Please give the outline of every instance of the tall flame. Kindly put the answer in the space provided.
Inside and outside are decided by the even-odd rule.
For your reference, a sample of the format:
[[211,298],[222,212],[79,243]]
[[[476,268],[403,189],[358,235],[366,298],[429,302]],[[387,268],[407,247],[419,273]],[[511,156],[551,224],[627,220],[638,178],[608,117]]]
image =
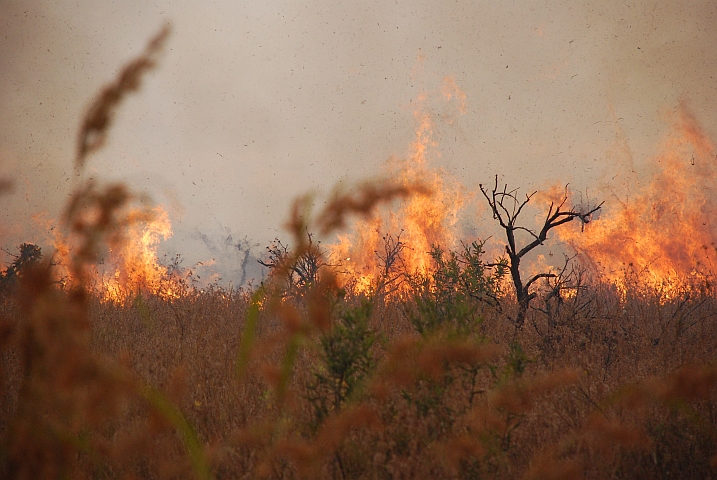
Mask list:
[[172,236],[171,224],[167,212],[160,206],[155,206],[151,220],[144,222],[132,222],[126,234],[125,240],[117,250],[110,251],[109,259],[107,263],[109,267],[102,275],[95,279],[101,283],[100,287],[105,299],[122,303],[130,296],[141,292],[150,293],[165,298],[173,298],[178,296],[176,281],[169,278],[168,269],[159,263],[157,257],[157,250],[160,240],[166,240]]
[[[131,220],[123,234],[123,240],[115,249],[110,249],[105,258],[90,272],[88,288],[99,295],[102,300],[122,304],[137,294],[150,294],[165,298],[176,298],[182,293],[182,280],[176,272],[170,272],[167,267],[159,263],[157,256],[157,249],[161,240],[166,240],[173,235],[168,213],[161,205],[153,207],[150,218],[140,208],[127,212],[127,218]],[[52,241],[55,251],[53,258],[58,267],[60,280],[65,286],[71,286],[75,281],[69,269],[73,248],[72,242],[56,230],[52,229],[54,236]]]
[[[387,164],[387,174],[408,187],[420,182],[433,190],[430,196],[413,196],[402,202],[396,211],[385,208],[375,212],[371,217],[357,222],[350,233],[338,236],[338,242],[328,247],[332,264],[339,265],[339,279],[345,284],[352,284],[358,292],[369,292],[387,279],[386,249],[399,247],[401,270],[410,273],[428,273],[431,263],[430,251],[433,244],[451,248],[456,242],[455,229],[459,212],[467,199],[458,182],[452,180],[443,172],[429,168],[428,161],[431,155],[435,155],[434,124],[431,116],[425,109],[426,94],[419,96],[414,116],[418,125],[406,159],[391,158]],[[443,93],[448,102],[452,99],[459,101],[458,112],[462,110],[465,97],[449,77],[444,83]]]
[[683,103],[674,119],[672,130],[661,146],[661,151],[653,160],[655,170],[650,182],[631,196],[608,207],[598,220],[586,225],[583,233],[567,228],[558,231],[560,238],[571,245],[609,280],[619,285],[624,282],[626,272],[640,274],[642,280],[662,289],[711,274],[717,270],[717,225],[713,221],[717,205],[714,182],[717,177],[717,160],[712,142]]

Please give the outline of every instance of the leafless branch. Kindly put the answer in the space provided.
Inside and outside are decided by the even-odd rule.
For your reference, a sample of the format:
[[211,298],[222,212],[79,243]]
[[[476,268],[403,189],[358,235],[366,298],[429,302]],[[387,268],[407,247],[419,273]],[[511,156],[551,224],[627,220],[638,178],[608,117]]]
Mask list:
[[[494,185],[490,191],[481,184],[480,189],[487,201],[493,216],[504,230],[507,242],[505,249],[508,256],[510,270],[520,308],[516,323],[517,328],[522,328],[529,303],[536,297],[529,292],[529,288],[540,278],[555,278],[555,274],[549,273],[541,273],[534,276],[524,284],[520,272],[520,262],[524,256],[546,241],[550,230],[565,224],[577,218],[584,224],[592,220],[592,215],[602,207],[603,203],[591,208],[585,209],[565,208],[568,201],[568,189],[566,184],[564,196],[557,202],[551,202],[544,221],[538,233],[532,229],[517,224],[518,218],[537,192],[526,194],[524,199],[519,198],[517,189],[509,190],[505,184],[501,191],[498,186],[498,177],[496,174]],[[516,232],[524,231],[533,238],[520,249],[517,245]]]

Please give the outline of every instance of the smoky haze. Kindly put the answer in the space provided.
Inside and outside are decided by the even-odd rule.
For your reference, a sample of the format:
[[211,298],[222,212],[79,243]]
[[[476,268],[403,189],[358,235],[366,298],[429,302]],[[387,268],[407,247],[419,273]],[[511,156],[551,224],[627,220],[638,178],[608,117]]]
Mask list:
[[[625,191],[650,174],[650,160],[669,126],[664,118],[685,101],[709,137],[717,138],[717,3],[701,2],[478,2],[474,1],[352,2],[247,2],[119,2],[7,1],[0,3],[0,173],[14,180],[14,191],[3,198],[2,244],[6,249],[25,241],[43,244],[46,230],[34,218],[57,218],[72,189],[74,148],[81,117],[96,93],[168,21],[173,29],[158,67],[146,76],[143,88],[120,107],[106,147],[90,158],[87,175],[126,182],[168,208],[175,235],[162,248],[183,254],[189,264],[201,261],[238,262],[257,254],[276,236],[281,237],[291,199],[310,190],[320,194],[377,174],[390,156],[404,157],[416,126],[412,112],[421,93],[439,92],[446,76],[466,95],[464,114],[441,120],[439,102],[429,103],[435,115],[437,154],[431,161],[470,189],[500,173],[502,181],[529,189],[568,181],[579,190]],[[230,269],[225,274],[237,282],[247,271]]]

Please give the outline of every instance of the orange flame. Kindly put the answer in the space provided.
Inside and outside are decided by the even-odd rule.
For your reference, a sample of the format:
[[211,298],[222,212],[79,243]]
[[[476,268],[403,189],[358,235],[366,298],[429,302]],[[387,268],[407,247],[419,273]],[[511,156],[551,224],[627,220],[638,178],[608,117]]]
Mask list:
[[176,298],[180,295],[176,279],[169,278],[168,269],[159,263],[157,257],[157,248],[160,240],[166,240],[172,236],[171,224],[167,212],[160,206],[155,206],[151,220],[144,222],[132,222],[127,232],[125,241],[121,244],[119,249],[111,251],[108,263],[110,267],[103,275],[97,277],[97,281],[101,281],[101,287],[105,300],[123,303],[131,296],[141,292],[153,294],[165,298]]
[[717,199],[714,183],[717,171],[717,162],[713,145],[696,120],[684,105],[680,105],[672,130],[663,143],[661,152],[652,160],[656,169],[649,184],[624,201],[608,206],[599,219],[585,226],[584,232],[570,228],[560,229],[557,234],[593,265],[595,269],[609,280],[624,288],[626,274],[638,274],[643,282],[659,289],[668,299],[678,284],[690,284],[714,273],[717,266],[717,227],[713,221]]
[[[185,289],[183,281],[176,272],[170,272],[166,266],[160,264],[157,257],[157,248],[161,240],[166,240],[172,236],[172,229],[168,214],[164,208],[158,205],[153,208],[148,219],[145,210],[135,209],[126,214],[130,220],[122,241],[116,248],[110,250],[106,256],[89,275],[89,290],[97,293],[102,301],[123,304],[135,295],[142,293],[154,295],[164,298],[178,298]],[[72,277],[69,267],[73,253],[73,242],[52,227],[53,238],[51,239],[55,252],[52,260],[57,264],[58,276],[63,286],[72,286],[76,280]],[[36,221],[41,222],[43,218],[37,217]]]
[[[425,112],[426,94],[421,94],[418,99],[418,107],[413,113],[418,125],[407,158],[401,160],[393,158],[387,164],[388,175],[407,186],[419,183],[427,186],[433,191],[431,196],[415,195],[402,202],[397,210],[380,209],[369,218],[357,222],[350,233],[339,235],[337,244],[327,246],[332,264],[340,265],[338,274],[340,283],[351,286],[358,292],[368,293],[377,289],[382,282],[391,281],[389,267],[386,263],[386,248],[399,247],[401,272],[427,274],[432,261],[429,253],[433,244],[451,248],[456,242],[454,229],[459,219],[458,215],[467,198],[458,182],[449,179],[445,173],[428,167],[428,157],[438,154],[431,149],[437,145],[434,139],[434,125],[430,114]],[[459,103],[458,110],[463,108],[465,97],[450,77],[445,82],[443,93],[448,102],[454,97]],[[391,290],[400,292],[402,288],[395,284]]]

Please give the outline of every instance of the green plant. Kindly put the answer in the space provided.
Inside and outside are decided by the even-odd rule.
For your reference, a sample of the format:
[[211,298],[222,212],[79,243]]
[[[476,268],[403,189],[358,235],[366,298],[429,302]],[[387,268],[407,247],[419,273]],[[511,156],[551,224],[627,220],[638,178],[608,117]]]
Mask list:
[[376,363],[371,352],[378,336],[369,326],[372,310],[372,303],[364,298],[358,307],[345,307],[329,331],[320,336],[320,347],[319,364],[313,374],[313,378],[307,386],[306,397],[312,405],[317,425],[333,412],[341,410],[343,406],[358,390],[362,381],[373,369]]
[[413,296],[406,304],[408,315],[413,325],[420,334],[425,336],[434,332],[439,328],[448,327],[463,334],[471,332],[478,320],[477,312],[479,302],[499,308],[500,280],[506,270],[506,263],[501,261],[491,267],[483,262],[483,242],[473,242],[467,245],[463,243],[461,252],[451,251],[447,252],[440,246],[434,245],[430,253],[435,267],[428,276],[416,275],[412,277]]

